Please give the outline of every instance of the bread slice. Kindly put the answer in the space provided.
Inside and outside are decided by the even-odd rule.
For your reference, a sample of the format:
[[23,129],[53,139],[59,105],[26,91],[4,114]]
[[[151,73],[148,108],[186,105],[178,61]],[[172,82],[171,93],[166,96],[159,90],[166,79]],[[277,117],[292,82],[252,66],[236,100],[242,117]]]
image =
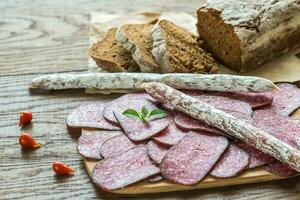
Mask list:
[[133,58],[139,66],[140,70],[144,72],[158,72],[160,71],[160,67],[156,64],[155,60],[151,53],[152,47],[152,40],[151,31],[153,27],[153,24],[157,22],[157,20],[156,20],[146,24],[131,24],[125,25],[119,28],[117,32],[116,37],[117,41],[121,43],[125,49],[131,52],[133,57]]
[[217,71],[217,64],[213,57],[208,53],[200,47],[199,41],[197,37],[188,31],[177,26],[171,22],[167,20],[162,20],[153,26],[152,31],[153,46],[152,53],[155,59],[157,64],[159,64],[163,73],[181,72],[186,73],[212,73]]
[[123,48],[123,46],[117,41],[115,37],[117,29],[118,28],[112,28],[110,29],[109,29],[104,39],[94,44],[89,50],[89,54],[95,61],[97,65],[98,66],[107,71],[112,72],[137,71],[138,67],[135,62],[132,57],[130,52]]

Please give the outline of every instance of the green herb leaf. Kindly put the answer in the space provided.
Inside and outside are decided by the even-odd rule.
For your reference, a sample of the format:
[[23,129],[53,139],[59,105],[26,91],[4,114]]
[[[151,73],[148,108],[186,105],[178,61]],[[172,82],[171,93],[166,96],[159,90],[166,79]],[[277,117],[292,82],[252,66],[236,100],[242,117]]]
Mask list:
[[147,118],[149,112],[147,108],[144,106],[143,106],[141,110],[141,113],[143,118]]
[[133,109],[129,109],[125,110],[122,114],[130,118],[136,118],[141,119],[141,117],[139,113],[135,110]]
[[141,110],[141,112],[139,112],[133,109],[129,109],[125,110],[122,114],[130,118],[137,119],[141,120],[144,124],[145,123],[150,120],[155,119],[166,117],[167,115],[166,111],[165,111],[161,109],[155,109],[150,112],[149,111],[144,105]]
[[149,115],[149,119],[154,119],[163,118],[167,116],[167,115],[166,111],[165,111],[161,109],[155,109],[151,111]]

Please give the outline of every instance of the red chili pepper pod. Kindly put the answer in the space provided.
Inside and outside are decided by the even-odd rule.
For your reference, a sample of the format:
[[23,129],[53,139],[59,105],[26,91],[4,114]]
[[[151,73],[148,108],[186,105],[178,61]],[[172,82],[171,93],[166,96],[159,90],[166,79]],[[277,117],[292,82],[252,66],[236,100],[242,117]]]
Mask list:
[[30,123],[32,119],[32,113],[28,111],[23,111],[25,112],[21,112],[20,116],[19,125],[20,127],[24,127],[23,126]]
[[55,173],[59,175],[65,175],[74,174],[75,170],[65,164],[61,162],[55,162],[52,164],[52,168]]
[[19,137],[19,144],[23,147],[21,148],[26,148],[28,149],[33,148],[37,148],[41,147],[41,144],[38,144],[32,136],[31,134],[27,133],[22,133]]

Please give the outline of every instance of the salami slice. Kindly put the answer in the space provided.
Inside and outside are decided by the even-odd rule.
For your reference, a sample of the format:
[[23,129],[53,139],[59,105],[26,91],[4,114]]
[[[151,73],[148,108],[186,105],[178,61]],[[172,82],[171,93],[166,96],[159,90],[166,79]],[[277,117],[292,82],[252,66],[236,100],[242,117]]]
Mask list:
[[163,177],[173,182],[182,184],[187,185],[192,185],[197,183],[202,180],[205,176],[211,169],[224,152],[228,145],[228,141],[225,137],[216,135],[192,132],[189,133],[178,143],[172,147],[162,160],[160,166]]
[[169,150],[171,148],[169,147],[168,146],[159,144],[151,140],[151,141],[148,142],[147,146],[148,154],[152,160],[156,162],[157,164],[161,164],[160,163],[162,159]]
[[111,138],[115,136],[123,134],[121,131],[113,131],[93,130],[87,130],[83,129],[82,131],[82,135],[79,137],[78,142],[78,146],[77,146],[79,154],[83,156],[84,158],[95,159],[102,159],[102,157],[100,154],[100,149],[103,143],[110,138]]
[[255,125],[261,128],[279,139],[289,144],[294,147],[298,148],[297,141],[297,140],[300,136],[300,121],[298,120],[293,119],[287,116],[284,116],[275,112],[271,109],[265,109],[261,110],[258,110],[254,112],[253,117]]
[[149,157],[147,153],[147,147],[144,145],[139,145],[134,148],[127,151],[120,155],[106,159],[97,163],[93,170],[92,175],[92,179],[95,184],[102,189],[108,191],[118,189],[127,186],[145,179],[159,173],[159,169]]
[[[204,122],[191,117],[185,114],[179,112],[175,115],[174,120],[174,122],[180,127],[187,130],[196,130],[208,132],[213,133],[220,134],[224,133],[222,131],[209,125]],[[238,112],[227,110],[222,110],[224,111],[249,123],[253,123],[251,116],[240,112]]]
[[201,96],[195,96],[195,98],[214,107],[219,109],[226,110],[234,111],[244,113],[248,115],[251,115],[252,113],[252,109],[250,105],[249,104],[242,101],[237,100],[225,97],[219,96],[199,95]]
[[154,99],[147,94],[143,93],[131,93],[122,96],[106,104],[104,108],[103,114],[104,118],[111,122],[116,123],[117,123],[117,121],[113,113],[117,113],[121,114],[127,109],[132,108],[138,111],[140,111],[143,106],[145,106],[150,110],[157,108],[154,102],[157,100],[150,101]]
[[134,119],[130,118],[118,113],[115,113],[116,118],[118,122],[127,136],[131,139],[129,140],[138,141],[142,141],[148,139],[157,134],[166,128],[167,128],[172,118],[168,117],[151,120],[145,123],[138,119]]
[[289,166],[278,161],[277,162],[270,164],[264,168],[266,169],[266,170],[274,174],[279,176],[286,177],[292,176],[296,174],[297,174],[297,172],[291,168]]
[[154,140],[162,144],[169,145],[173,145],[177,143],[185,136],[186,133],[187,132],[181,129],[175,124],[173,120],[172,119],[168,127],[162,131],[157,135],[153,137]]
[[[300,137],[300,121],[290,118],[290,117],[279,114],[273,110],[273,108],[268,109],[258,110],[254,112],[253,117],[255,124],[268,132],[279,139],[289,144],[294,147],[299,148],[297,141]],[[271,165],[265,168],[269,171],[280,176],[288,176],[292,175],[297,172],[286,165],[280,162],[275,162],[277,163]]]
[[124,152],[135,147],[138,144],[136,144],[130,140],[129,140],[127,136],[123,134],[116,136],[109,139],[104,142],[101,147],[100,152],[100,153],[104,158],[113,157],[123,153]]
[[287,116],[300,107],[300,89],[295,85],[288,83],[277,83],[279,84],[275,84],[281,89],[263,93],[269,97],[273,97],[273,102],[271,106],[272,109],[276,112],[283,115]]
[[232,143],[229,145],[227,150],[218,161],[210,173],[212,175],[219,178],[227,178],[237,176],[247,168],[249,164],[249,155],[243,150],[236,145]]
[[84,104],[79,106],[72,111],[68,116],[66,120],[66,123],[68,127],[73,128],[83,128],[81,127],[90,128],[98,128],[108,130],[122,130],[117,126],[107,121],[103,116],[103,111],[105,104],[103,103],[90,103],[88,104]]
[[207,95],[216,96],[220,96],[227,97],[233,99],[242,101],[248,103],[252,108],[254,110],[271,105],[272,103],[273,97],[264,95],[263,93],[258,93],[250,92],[244,93],[246,92],[208,92]]
[[268,164],[274,161],[273,157],[270,156],[256,149],[248,144],[244,142],[239,141],[235,143],[239,144],[237,145],[240,147],[250,156],[250,159],[249,168],[253,168]]

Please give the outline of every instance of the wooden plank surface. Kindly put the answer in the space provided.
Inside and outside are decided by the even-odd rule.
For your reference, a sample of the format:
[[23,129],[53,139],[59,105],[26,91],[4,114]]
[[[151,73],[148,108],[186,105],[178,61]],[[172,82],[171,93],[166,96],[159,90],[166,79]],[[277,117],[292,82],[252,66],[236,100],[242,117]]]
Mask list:
[[[70,110],[83,102],[90,101],[96,101],[101,98],[108,98],[98,95],[89,95],[72,91],[62,92],[53,92],[41,94],[30,94],[27,88],[28,81],[38,75],[54,72],[85,71],[87,64],[87,58],[89,15],[90,11],[105,11],[111,13],[148,10],[179,10],[194,13],[195,9],[199,7],[202,1],[189,0],[185,1],[173,0],[157,1],[147,0],[142,2],[138,0],[129,1],[104,0],[100,1],[86,0],[49,1],[1,0],[0,5],[0,152],[0,199],[107,199],[113,197],[119,200],[118,196],[100,192],[92,184],[85,170],[83,161],[76,151],[76,144],[77,136],[68,134],[64,121]],[[133,199],[262,199],[297,199],[300,195],[300,178],[293,178],[288,180],[239,186],[191,191],[139,196]],[[22,151],[18,144],[18,137],[21,131],[17,125],[19,112],[25,110],[31,110],[34,115],[33,126],[28,128],[40,143],[44,143],[43,147],[35,151]],[[51,163],[56,160],[65,162],[75,168],[76,172],[74,176],[59,178],[53,175],[51,168]],[[128,195],[125,199],[132,199]]]

